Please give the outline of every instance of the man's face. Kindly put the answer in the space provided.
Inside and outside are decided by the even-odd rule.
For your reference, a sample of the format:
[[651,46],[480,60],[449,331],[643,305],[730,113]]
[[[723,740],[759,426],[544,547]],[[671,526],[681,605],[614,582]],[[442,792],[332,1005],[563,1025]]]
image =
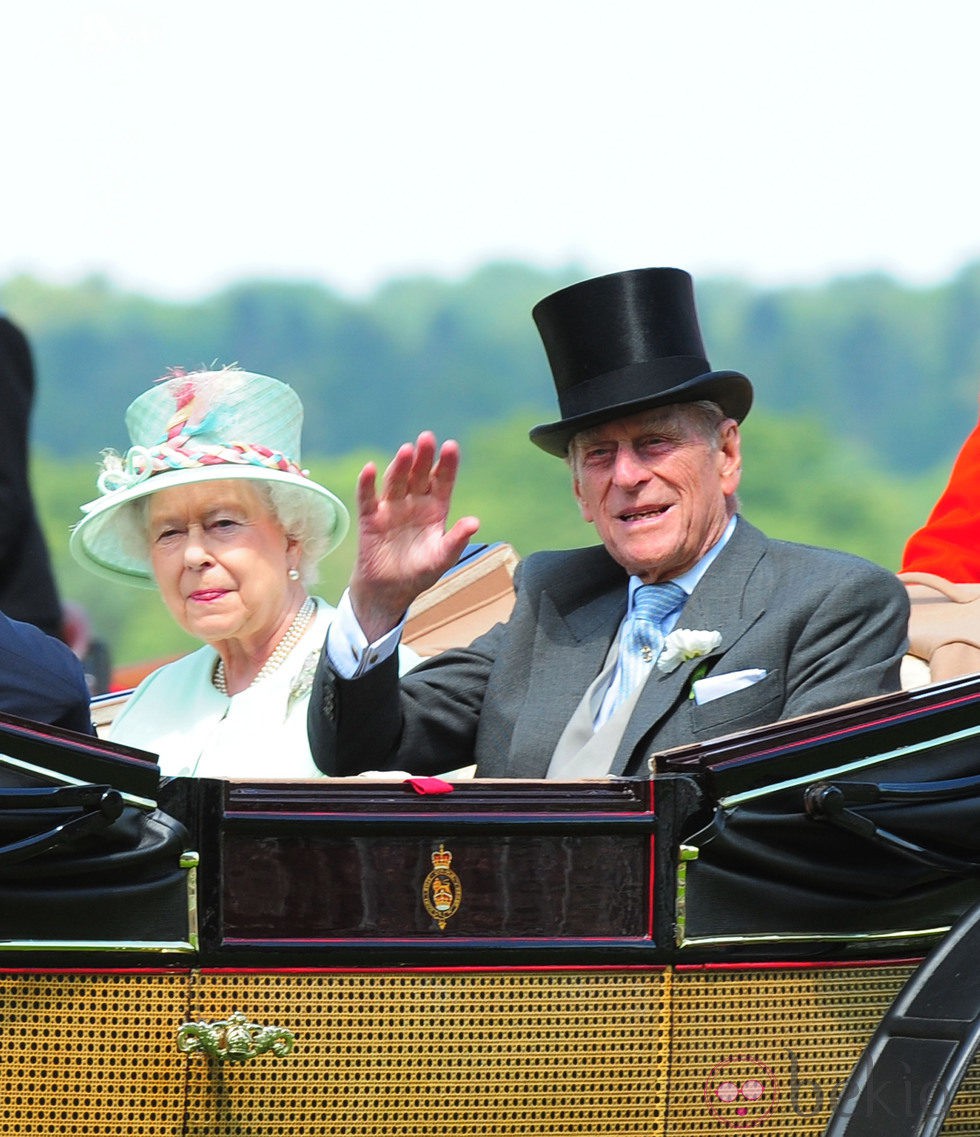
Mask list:
[[739,428],[734,419],[723,420],[713,442],[698,408],[676,405],[643,412],[584,431],[572,438],[570,453],[574,492],[585,520],[593,523],[609,554],[630,573],[649,583],[672,578],[690,569],[720,537],[730,517],[729,502],[737,490],[741,469]]

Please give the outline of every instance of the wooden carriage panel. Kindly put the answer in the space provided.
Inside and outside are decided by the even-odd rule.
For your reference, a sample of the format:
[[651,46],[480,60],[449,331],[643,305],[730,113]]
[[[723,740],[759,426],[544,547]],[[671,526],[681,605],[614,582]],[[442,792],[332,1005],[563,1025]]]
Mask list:
[[221,786],[211,825],[213,846],[204,853],[220,863],[220,894],[204,905],[213,916],[206,935],[219,948],[258,949],[393,944],[476,946],[511,943],[622,945],[649,945],[652,933],[652,847],[656,829],[647,784],[601,782],[588,787],[534,783],[502,792],[492,784],[462,783],[446,794],[418,795],[408,786],[352,781],[295,785],[227,783]]

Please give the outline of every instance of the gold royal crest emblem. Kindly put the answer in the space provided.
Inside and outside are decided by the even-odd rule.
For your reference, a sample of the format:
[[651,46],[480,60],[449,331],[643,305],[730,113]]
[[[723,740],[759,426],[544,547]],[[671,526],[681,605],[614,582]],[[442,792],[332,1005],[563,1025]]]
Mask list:
[[457,875],[451,870],[452,854],[440,844],[438,851],[434,851],[431,856],[433,868],[427,876],[422,886],[423,902],[427,912],[438,924],[440,930],[444,930],[447,922],[457,911],[461,903],[462,891],[461,883]]

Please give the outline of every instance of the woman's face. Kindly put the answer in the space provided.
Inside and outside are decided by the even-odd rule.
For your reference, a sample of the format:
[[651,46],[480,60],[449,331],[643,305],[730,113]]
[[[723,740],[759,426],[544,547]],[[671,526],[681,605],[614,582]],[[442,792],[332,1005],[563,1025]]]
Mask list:
[[288,579],[288,571],[299,566],[299,543],[288,537],[260,491],[247,481],[230,479],[199,483],[160,491],[149,497],[148,536],[151,565],[163,599],[180,626],[194,636],[215,646],[232,640],[250,651],[261,651],[266,639],[273,646],[290,620],[303,588]]

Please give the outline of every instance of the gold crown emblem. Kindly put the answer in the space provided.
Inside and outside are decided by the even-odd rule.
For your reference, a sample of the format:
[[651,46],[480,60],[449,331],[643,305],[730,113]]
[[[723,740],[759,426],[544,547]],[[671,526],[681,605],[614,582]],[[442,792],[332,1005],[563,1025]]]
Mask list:
[[452,855],[441,842],[438,850],[431,853],[432,869],[427,876],[422,886],[422,900],[427,912],[437,923],[440,930],[444,930],[447,922],[459,909],[462,897],[462,887],[458,878],[451,868]]

